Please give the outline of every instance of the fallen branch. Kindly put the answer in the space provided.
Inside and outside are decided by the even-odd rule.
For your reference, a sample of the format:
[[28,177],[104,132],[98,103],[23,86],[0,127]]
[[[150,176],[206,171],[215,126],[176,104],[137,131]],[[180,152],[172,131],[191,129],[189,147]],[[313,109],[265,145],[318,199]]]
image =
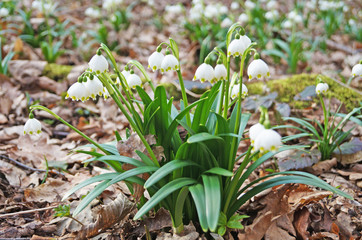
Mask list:
[[0,218],[4,218],[12,216],[15,216],[21,214],[25,214],[37,212],[44,211],[56,208],[58,206],[50,206],[52,207],[48,207],[36,209],[28,210],[17,212],[4,214],[0,215]]

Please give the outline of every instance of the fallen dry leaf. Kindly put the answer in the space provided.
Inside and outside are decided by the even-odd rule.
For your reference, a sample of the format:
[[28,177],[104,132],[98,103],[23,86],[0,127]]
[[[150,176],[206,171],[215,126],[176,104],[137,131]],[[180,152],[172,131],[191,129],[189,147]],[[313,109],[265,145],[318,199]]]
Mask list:
[[29,85],[35,82],[37,79],[42,73],[47,63],[46,61],[38,61],[18,60],[14,60],[9,62],[8,67],[9,71],[15,80],[20,83],[24,85]]
[[310,235],[308,231],[307,233],[307,229],[310,223],[310,214],[307,208],[303,207],[302,209],[296,211],[296,212],[294,215],[294,219],[293,223],[297,232],[298,236],[302,238],[303,240],[307,240]]

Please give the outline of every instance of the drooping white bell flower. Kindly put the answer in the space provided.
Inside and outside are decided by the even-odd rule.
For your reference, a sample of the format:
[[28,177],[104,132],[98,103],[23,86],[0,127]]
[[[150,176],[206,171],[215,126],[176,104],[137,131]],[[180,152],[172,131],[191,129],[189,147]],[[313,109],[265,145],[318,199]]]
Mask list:
[[96,54],[91,59],[88,64],[91,71],[96,73],[99,74],[107,71],[108,69],[108,62],[104,56]]
[[259,135],[259,134],[265,130],[265,129],[264,125],[263,125],[259,123],[257,123],[250,127],[249,132],[249,137],[251,141],[251,144],[254,145],[256,139]]
[[261,153],[269,151],[274,152],[278,150],[278,147],[282,145],[282,139],[279,133],[271,129],[264,129],[266,130],[260,132],[256,138],[255,141],[254,147],[254,151],[260,150]]
[[152,53],[148,59],[148,68],[150,68],[154,71],[155,71],[161,68],[161,65],[164,58],[165,56],[160,52],[156,51]]
[[31,116],[27,121],[24,126],[24,135],[27,134],[31,134],[29,135],[36,134],[40,134],[41,132],[41,125],[40,121],[39,121]]
[[249,20],[249,18],[247,14],[243,13],[238,17],[238,22],[240,22],[242,24],[247,23]]
[[239,38],[240,39],[236,39],[232,40],[228,48],[228,56],[234,56],[232,57],[242,56],[247,47],[245,45],[243,40]]
[[9,14],[9,10],[6,8],[0,8],[0,17],[7,17]]
[[245,2],[245,7],[250,10],[255,8],[256,6],[257,5],[253,2],[249,0],[248,0],[246,1]]
[[326,83],[318,83],[316,87],[316,91],[317,95],[320,95],[321,93],[325,94],[329,88],[328,84]]
[[245,49],[249,47],[251,43],[251,41],[249,37],[245,35],[241,35],[243,36],[240,36],[240,38],[243,42],[245,47]]
[[247,72],[249,80],[249,81],[254,78],[269,77],[270,75],[269,68],[267,64],[262,60],[260,59],[256,59],[251,62],[248,67]]
[[[239,96],[240,84],[237,84],[233,86],[231,93],[231,98],[234,99]],[[245,98],[248,94],[248,90],[245,84],[242,84],[242,98]]]
[[217,64],[215,67],[214,72],[215,76],[215,80],[218,81],[222,80],[226,80],[227,76],[227,70],[224,64]]
[[101,14],[99,10],[91,7],[87,8],[85,11],[85,15],[92,18],[97,18],[101,17]]
[[360,63],[356,64],[352,69],[352,73],[350,74],[354,77],[358,76],[362,76],[362,63]]
[[232,10],[236,10],[240,8],[240,7],[239,3],[234,1],[235,2],[232,2],[230,7]]
[[205,63],[202,63],[197,69],[194,76],[193,81],[199,79],[202,83],[206,81],[213,82],[215,77],[214,71],[213,67],[209,64]]
[[102,96],[104,91],[104,87],[101,81],[95,76],[93,76],[93,79],[87,78],[87,80],[84,84],[84,86],[88,89],[89,93],[89,97],[90,97],[94,100],[95,100],[97,95],[100,96]]
[[70,98],[77,101],[80,100],[83,102],[89,99],[90,94],[88,89],[84,84],[83,82],[78,82],[78,81],[72,85],[68,90],[66,95],[66,99],[69,98]]
[[128,86],[131,88],[135,88],[138,84],[139,86],[143,83],[142,82],[140,78],[137,74],[132,73],[131,75],[126,78]]
[[226,18],[221,22],[220,26],[223,28],[229,28],[233,23],[233,21],[229,18],[228,17]]
[[178,67],[179,63],[177,59],[174,55],[170,54],[167,54],[162,61],[160,69],[162,74],[172,69],[173,70],[178,70]]

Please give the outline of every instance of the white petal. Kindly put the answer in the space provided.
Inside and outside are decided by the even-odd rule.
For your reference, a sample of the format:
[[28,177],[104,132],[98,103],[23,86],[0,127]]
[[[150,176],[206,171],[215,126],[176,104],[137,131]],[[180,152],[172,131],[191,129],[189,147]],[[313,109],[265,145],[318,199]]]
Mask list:
[[352,76],[354,77],[358,76],[362,76],[362,64],[360,63],[358,64],[356,64],[352,69]]
[[225,80],[227,76],[227,70],[225,66],[223,65],[225,64],[217,64],[215,67],[214,71],[216,80]]
[[41,124],[37,119],[33,118],[32,119],[28,119],[24,126],[24,134],[39,134],[41,131]]
[[160,69],[161,67],[162,62],[164,58],[164,55],[160,52],[159,52],[156,51],[152,53],[148,60],[149,68],[150,68],[154,71]]
[[194,79],[193,80],[199,79],[201,82],[208,81],[212,82],[215,76],[214,75],[214,70],[212,66],[208,64],[204,63],[202,63],[197,69],[195,73]]
[[253,78],[269,77],[270,75],[268,66],[263,60],[259,59],[253,61],[249,64],[247,72],[250,81]]
[[95,99],[97,95],[102,96],[104,89],[102,82],[95,76],[94,76],[93,80],[92,80],[88,78],[87,80],[88,81],[84,83],[84,86],[88,89],[89,93],[89,97],[93,97],[91,98]]
[[250,127],[249,132],[249,136],[252,142],[253,143],[260,133],[265,130],[265,128],[262,124],[258,123]]
[[260,150],[261,152],[270,151],[276,151],[278,147],[282,145],[281,138],[280,134],[275,131],[271,129],[266,129],[258,134],[257,138],[255,140],[254,149],[256,150]]
[[244,45],[244,40],[240,38],[241,39],[236,39],[232,40],[230,44],[229,43],[228,52],[228,56],[232,56],[236,57],[237,56],[241,56],[244,52],[246,48],[245,43]]
[[179,64],[177,59],[174,55],[170,54],[167,54],[162,61],[161,66],[161,73],[167,72],[168,71],[172,69],[173,70],[177,70],[178,68],[178,64]]
[[141,85],[142,83],[142,82],[139,76],[135,74],[131,74],[127,79],[127,82],[130,88],[133,88],[137,85]]

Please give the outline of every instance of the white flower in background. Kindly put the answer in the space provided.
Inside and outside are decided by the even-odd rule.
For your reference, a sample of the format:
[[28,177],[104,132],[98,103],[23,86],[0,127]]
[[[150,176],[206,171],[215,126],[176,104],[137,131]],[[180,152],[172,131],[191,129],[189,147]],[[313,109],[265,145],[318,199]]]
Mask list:
[[102,8],[107,9],[105,10],[110,10],[114,7],[123,3],[123,0],[104,0],[102,4]]
[[85,15],[92,18],[99,18],[101,15],[100,11],[97,9],[90,7],[85,10]]
[[230,8],[233,10],[238,10],[240,7],[239,3],[237,2],[232,2]]
[[221,15],[226,14],[230,11],[229,10],[227,6],[218,4],[218,6],[217,6],[219,10],[219,14]]
[[213,82],[215,77],[214,70],[212,66],[210,64],[202,63],[197,69],[194,76],[193,80],[195,80],[199,79],[202,83],[206,81]]
[[301,15],[300,15],[295,11],[291,11],[288,15],[287,19],[288,18],[292,23],[302,23],[303,20]]
[[276,10],[272,10],[265,13],[265,18],[269,20],[272,20],[277,18],[279,14],[280,13]]
[[192,0],[192,4],[196,5],[197,4],[202,4],[203,2],[203,0]]
[[182,5],[180,4],[176,4],[178,5],[167,5],[165,8],[165,12],[166,10],[167,14],[180,14],[182,13],[184,9]]
[[282,23],[282,27],[286,29],[290,29],[293,25],[293,23],[289,20],[287,20]]
[[89,99],[90,93],[88,89],[82,81],[82,83],[77,81],[72,85],[71,86],[68,90],[65,99],[70,98],[77,101],[80,100],[83,102]]
[[246,1],[245,2],[245,8],[250,10],[255,8],[256,6],[257,5],[253,2],[248,0]]
[[108,70],[108,62],[104,56],[96,54],[91,59],[88,64],[90,69],[94,72],[98,74],[105,72]]
[[53,10],[53,5],[46,2],[42,3],[42,1],[36,0],[32,2],[32,8],[40,12],[43,12],[43,8],[46,13],[52,12]]
[[0,17],[7,17],[9,14],[9,10],[6,8],[0,8]]
[[129,76],[126,78],[128,86],[131,88],[135,88],[138,84],[138,86],[142,85],[142,82],[140,78],[137,74],[131,73],[130,76]]
[[89,93],[89,96],[94,100],[95,100],[97,95],[101,97],[104,91],[104,88],[102,82],[95,76],[93,76],[93,79],[87,78],[87,80],[84,84],[84,86],[88,89]]
[[24,135],[27,134],[31,134],[29,135],[36,134],[40,134],[41,132],[41,125],[40,121],[39,121],[32,116],[32,113],[30,117],[27,121],[24,126]]
[[238,18],[238,22],[240,22],[242,24],[247,23],[249,19],[248,15],[244,13],[242,13]]
[[251,44],[251,40],[245,35],[241,36],[239,37],[241,38],[237,38],[231,41],[228,48],[228,56],[234,56],[232,57],[242,56],[244,52],[249,46]]
[[318,83],[316,87],[316,91],[317,95],[320,95],[321,93],[325,94],[327,91],[329,87],[327,83]]
[[219,10],[217,6],[213,4],[209,4],[211,5],[207,5],[205,9],[204,14],[206,18],[211,18],[218,17],[219,15]]
[[277,1],[273,0],[269,1],[266,5],[266,7],[269,11],[275,9],[276,9],[277,5],[278,5]]
[[317,5],[316,1],[308,1],[305,3],[305,7],[310,10],[312,10],[316,9],[317,6],[316,3]]
[[203,15],[203,5],[201,4],[195,4],[189,11],[189,19],[193,21],[197,21],[201,19]]
[[358,76],[362,76],[362,64],[361,62],[357,64],[352,68],[352,72],[351,75],[354,77]]
[[[231,98],[234,99],[239,96],[240,84],[237,84],[233,86],[231,94]],[[245,98],[248,94],[248,90],[245,84],[242,84],[242,98]]]
[[353,19],[349,19],[348,22],[349,25],[352,26],[356,25],[356,21]]
[[259,135],[259,134],[265,130],[265,129],[264,125],[263,125],[259,123],[257,123],[250,127],[249,132],[249,137],[251,141],[251,144],[254,145],[256,139]]
[[172,69],[173,70],[178,70],[178,67],[179,63],[177,59],[174,55],[170,54],[167,54],[162,61],[160,69],[162,74]]
[[160,52],[156,51],[152,53],[148,59],[148,68],[150,68],[154,71],[155,71],[161,68],[161,64],[164,58],[164,55]]
[[222,80],[226,80],[227,74],[227,70],[225,66],[223,65],[225,64],[217,64],[215,67],[214,72],[216,82],[217,81]]
[[267,64],[262,60],[260,59],[256,59],[251,62],[248,67],[247,72],[249,79],[250,80],[254,78],[269,77],[270,75],[269,68]]
[[233,21],[229,18],[228,17],[226,18],[221,22],[220,26],[223,28],[229,28],[233,23]]
[[278,147],[282,145],[282,139],[279,133],[271,129],[267,129],[265,130],[260,132],[256,138],[255,141],[254,147],[254,151],[260,150],[261,153],[269,151],[274,152],[278,150]]

